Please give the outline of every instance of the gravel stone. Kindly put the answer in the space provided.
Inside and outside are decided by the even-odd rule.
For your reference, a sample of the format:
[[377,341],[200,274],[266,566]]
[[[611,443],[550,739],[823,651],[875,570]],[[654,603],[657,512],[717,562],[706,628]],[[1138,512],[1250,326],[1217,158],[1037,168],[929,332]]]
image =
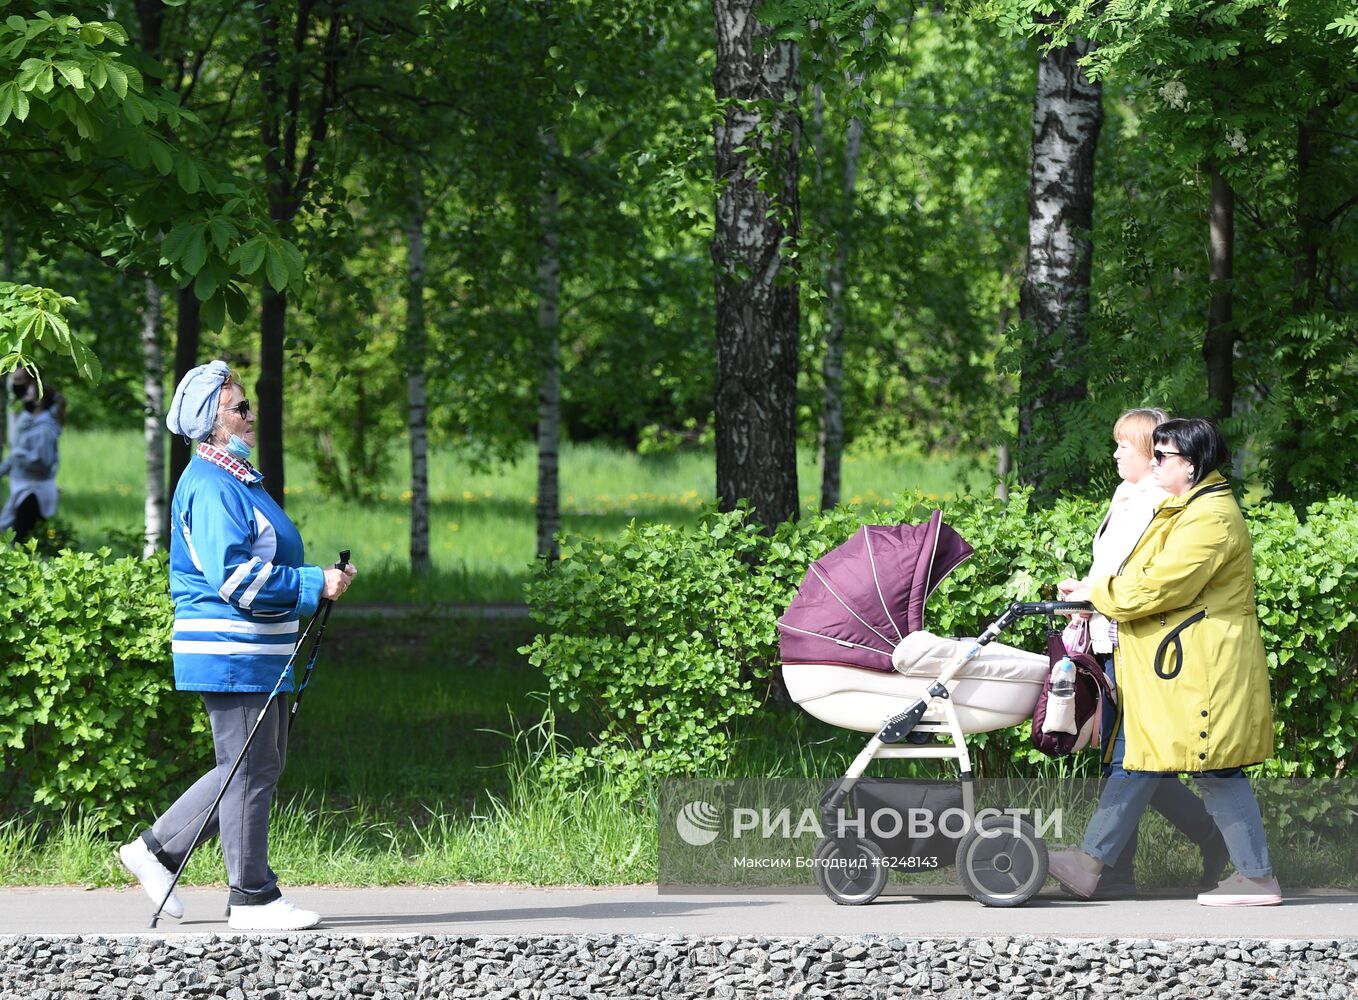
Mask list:
[[199,935],[172,939],[102,936],[47,938],[32,936],[0,937],[0,1000],[223,998],[227,1000],[398,1000],[413,996],[489,1000],[685,1000],[880,1000],[925,996],[959,1000],[981,997],[1059,997],[1075,1000],[1134,995],[1176,1000],[1229,996],[1358,1000],[1358,940],[1071,940],[1004,937],[949,940],[868,937],[758,938],[647,936],[458,937],[454,936],[366,937],[331,934],[285,938]]

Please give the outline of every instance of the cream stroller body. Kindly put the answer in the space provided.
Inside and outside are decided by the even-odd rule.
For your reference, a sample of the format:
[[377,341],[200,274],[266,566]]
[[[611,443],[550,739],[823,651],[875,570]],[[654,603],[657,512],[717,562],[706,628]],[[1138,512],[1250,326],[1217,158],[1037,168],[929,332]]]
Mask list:
[[[1047,874],[1046,845],[1027,821],[1011,814],[977,815],[967,735],[1017,726],[1031,717],[1051,666],[1047,657],[994,643],[997,636],[1020,616],[1089,607],[1060,602],[1014,603],[976,639],[939,638],[923,629],[925,601],[973,549],[934,512],[925,525],[865,526],[852,539],[811,565],[800,591],[778,623],[784,680],[790,695],[805,711],[834,726],[875,734],[821,801],[823,831],[843,829],[842,813],[873,760],[931,758],[957,760],[960,780],[960,804],[970,824],[958,841],[955,858],[962,886],[978,901],[991,906],[1018,906],[1039,890]],[[868,903],[884,890],[892,861],[870,836],[828,834],[817,847],[816,877],[827,896],[842,904]]]

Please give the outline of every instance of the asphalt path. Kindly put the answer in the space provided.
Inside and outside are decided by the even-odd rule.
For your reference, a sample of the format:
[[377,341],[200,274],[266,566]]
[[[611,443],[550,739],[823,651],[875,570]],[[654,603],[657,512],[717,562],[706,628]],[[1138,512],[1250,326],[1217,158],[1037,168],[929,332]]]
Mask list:
[[[651,886],[545,888],[478,885],[427,887],[343,888],[301,887],[285,893],[295,904],[322,912],[325,919],[317,931],[353,935],[643,935],[704,937],[865,936],[928,938],[1035,936],[1053,938],[1320,940],[1358,937],[1358,892],[1318,890],[1286,894],[1282,907],[1205,908],[1188,895],[1102,902],[1076,902],[1050,887],[1020,908],[985,908],[955,888],[934,889],[929,895],[884,895],[867,906],[839,906],[817,893],[674,893]],[[0,888],[0,934],[87,935],[193,935],[230,933],[223,912],[226,895],[223,889],[189,888],[180,891],[186,910],[183,920],[162,919],[156,931],[147,927],[153,907],[140,889],[57,888]]]

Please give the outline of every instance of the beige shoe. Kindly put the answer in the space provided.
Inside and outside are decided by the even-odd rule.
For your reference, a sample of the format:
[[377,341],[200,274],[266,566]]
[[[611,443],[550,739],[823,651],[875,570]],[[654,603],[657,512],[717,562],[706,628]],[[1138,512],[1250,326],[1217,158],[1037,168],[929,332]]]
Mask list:
[[1251,878],[1235,873],[1228,879],[1220,883],[1216,889],[1199,894],[1197,900],[1199,904],[1209,906],[1263,906],[1278,905],[1283,902],[1280,887],[1276,877]]
[[1078,898],[1089,899],[1095,894],[1101,875],[1088,872],[1080,862],[1081,851],[1071,849],[1052,852],[1049,857],[1049,875]]

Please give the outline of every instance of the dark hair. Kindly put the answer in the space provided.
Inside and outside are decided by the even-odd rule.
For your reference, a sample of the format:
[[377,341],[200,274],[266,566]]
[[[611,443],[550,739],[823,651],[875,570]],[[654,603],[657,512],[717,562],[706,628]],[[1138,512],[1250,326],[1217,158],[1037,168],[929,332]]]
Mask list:
[[1171,419],[1157,425],[1152,436],[1156,445],[1163,441],[1170,443],[1193,468],[1189,484],[1195,486],[1208,474],[1226,464],[1230,459],[1229,447],[1215,423],[1207,418],[1194,417]]

